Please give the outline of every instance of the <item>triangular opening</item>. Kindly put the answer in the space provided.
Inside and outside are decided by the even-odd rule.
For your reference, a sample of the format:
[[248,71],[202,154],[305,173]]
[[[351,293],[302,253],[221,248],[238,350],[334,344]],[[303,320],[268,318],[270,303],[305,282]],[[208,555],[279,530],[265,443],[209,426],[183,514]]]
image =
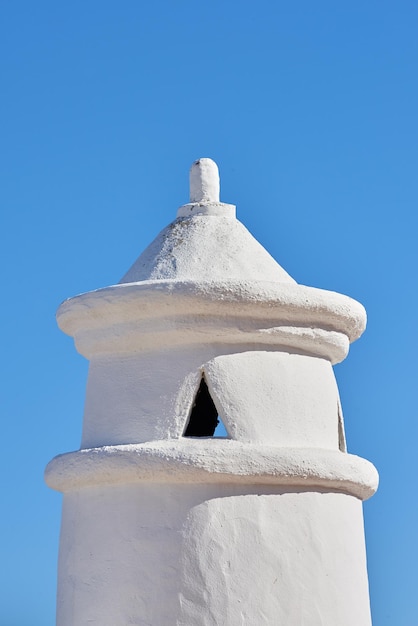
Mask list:
[[195,399],[192,407],[190,417],[184,433],[184,437],[227,437],[227,432],[222,422],[219,417],[217,408],[214,403],[203,375]]

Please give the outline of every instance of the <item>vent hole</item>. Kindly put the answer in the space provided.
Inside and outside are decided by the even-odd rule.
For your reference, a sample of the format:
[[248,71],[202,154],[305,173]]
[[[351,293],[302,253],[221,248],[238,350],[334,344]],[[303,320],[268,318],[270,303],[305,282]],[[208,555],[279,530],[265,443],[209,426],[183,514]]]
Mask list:
[[213,437],[219,423],[220,423],[217,410],[210,394],[204,377],[202,377],[191,412],[189,421],[184,434],[185,437]]

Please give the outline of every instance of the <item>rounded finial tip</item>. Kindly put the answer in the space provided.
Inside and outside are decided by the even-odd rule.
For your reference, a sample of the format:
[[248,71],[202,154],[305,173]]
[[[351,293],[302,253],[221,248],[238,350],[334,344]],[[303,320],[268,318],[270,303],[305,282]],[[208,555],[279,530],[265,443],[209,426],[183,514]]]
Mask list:
[[215,162],[209,158],[200,158],[192,164],[190,171],[190,203],[214,203],[219,202],[220,187],[219,174],[218,168]]

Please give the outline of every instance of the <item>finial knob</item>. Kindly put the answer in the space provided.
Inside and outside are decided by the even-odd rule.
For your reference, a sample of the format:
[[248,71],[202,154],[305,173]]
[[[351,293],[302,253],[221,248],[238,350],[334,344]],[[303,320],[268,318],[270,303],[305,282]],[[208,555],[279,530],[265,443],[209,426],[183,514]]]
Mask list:
[[190,170],[190,203],[218,203],[220,196],[220,184],[218,167],[212,159],[208,158],[201,158],[193,163]]

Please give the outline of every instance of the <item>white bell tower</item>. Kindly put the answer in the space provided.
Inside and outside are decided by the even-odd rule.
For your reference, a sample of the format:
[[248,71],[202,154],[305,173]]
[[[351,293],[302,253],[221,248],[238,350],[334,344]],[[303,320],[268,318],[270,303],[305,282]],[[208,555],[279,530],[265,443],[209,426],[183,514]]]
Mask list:
[[[58,312],[59,327],[74,338],[77,350],[90,360],[81,450],[53,458],[46,470],[47,485],[64,493],[58,581],[58,626],[371,626],[362,505],[377,489],[377,471],[368,461],[347,453],[339,394],[331,365],[345,359],[350,343],[361,336],[367,318],[363,306],[346,296],[297,284],[235,218],[235,207],[219,201],[219,178],[216,164],[208,158],[193,163],[190,176],[190,203],[179,208],[176,219],[158,235],[117,285],[77,296],[63,303]],[[227,430],[227,437],[213,437],[219,416]]]

